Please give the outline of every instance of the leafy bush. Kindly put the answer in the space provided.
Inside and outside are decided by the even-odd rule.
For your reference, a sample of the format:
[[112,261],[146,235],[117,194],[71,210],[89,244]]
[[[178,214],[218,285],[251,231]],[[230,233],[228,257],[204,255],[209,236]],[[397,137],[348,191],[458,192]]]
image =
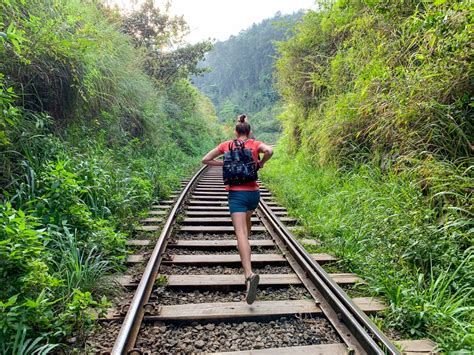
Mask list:
[[288,144],[284,139],[273,157],[261,172],[262,179],[282,203],[288,207],[290,214],[298,218],[304,224],[306,236],[321,240],[320,251],[327,251],[341,258],[340,265],[343,269],[360,274],[374,294],[386,297],[390,306],[384,321],[384,327],[396,329],[408,337],[432,337],[444,350],[471,349],[473,342],[472,332],[474,261],[472,248],[465,249],[462,241],[468,237],[469,231],[465,231],[458,225],[465,226],[458,217],[458,223],[451,226],[440,223],[437,208],[428,204],[412,173],[382,172],[373,166],[361,165],[347,171],[328,165],[314,166],[305,154],[289,155],[282,150]]
[[472,143],[473,139],[472,102],[472,46],[473,4],[466,0],[440,1],[335,0],[322,2],[320,11],[307,13],[295,29],[295,36],[279,44],[280,57],[277,62],[277,84],[286,108],[281,117],[286,138],[281,142],[285,149],[277,163],[273,160],[264,174],[283,199],[304,221],[312,235],[323,240],[325,247],[342,257],[345,266],[369,279],[371,288],[391,300],[386,324],[415,337],[430,336],[445,350],[472,349],[472,285],[474,276],[472,261]]
[[179,184],[179,180],[193,169],[204,152],[215,145],[219,130],[213,107],[187,80],[185,70],[180,71],[179,78],[164,85],[147,74],[145,50],[132,44],[133,40],[119,30],[121,15],[96,3],[76,0],[44,1],[11,0],[0,3],[0,285],[0,353],[46,353],[68,337],[76,339],[78,345],[85,340],[86,334],[108,302],[103,296],[110,293],[103,277],[120,268],[125,258],[125,240],[143,209],[154,201],[167,197]]

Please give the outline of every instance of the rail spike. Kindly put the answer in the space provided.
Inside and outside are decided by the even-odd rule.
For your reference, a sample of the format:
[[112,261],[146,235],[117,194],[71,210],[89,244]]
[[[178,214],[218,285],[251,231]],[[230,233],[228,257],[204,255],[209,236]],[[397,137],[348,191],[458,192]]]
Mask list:
[[120,316],[125,316],[130,308],[130,304],[125,304],[123,305],[122,305],[116,314]]
[[147,303],[143,305],[144,313],[146,315],[159,315],[161,312],[161,306],[155,303]]

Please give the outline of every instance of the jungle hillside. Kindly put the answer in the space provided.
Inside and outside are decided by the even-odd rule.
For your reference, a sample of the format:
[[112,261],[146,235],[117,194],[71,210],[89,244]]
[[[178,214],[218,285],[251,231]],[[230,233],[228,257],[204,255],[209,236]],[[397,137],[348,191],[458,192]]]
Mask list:
[[80,343],[99,315],[109,304],[104,295],[114,288],[105,276],[122,267],[125,257],[125,241],[141,211],[159,198],[164,198],[179,185],[179,180],[198,166],[200,156],[216,145],[220,133],[213,104],[190,83],[189,77],[201,72],[197,65],[211,45],[207,40],[190,46],[182,43],[182,37],[189,29],[182,17],[170,15],[147,0],[137,12],[125,14],[103,6],[100,2],[75,0],[41,1],[7,0],[0,3],[0,343],[0,354],[26,354],[56,350],[68,338]]
[[384,318],[374,320],[384,329],[396,329],[404,336],[433,338],[444,352],[460,351],[471,352],[474,347],[473,308],[474,263],[473,250],[473,107],[473,5],[471,1],[385,1],[338,0],[321,2],[321,10],[308,12],[296,27],[294,37],[278,44],[279,57],[276,63],[277,87],[285,108],[281,117],[284,130],[276,156],[262,172],[267,184],[305,225],[305,232],[322,243],[315,251],[329,251],[342,258],[345,268],[369,280],[368,285],[373,294],[383,296],[390,306]]

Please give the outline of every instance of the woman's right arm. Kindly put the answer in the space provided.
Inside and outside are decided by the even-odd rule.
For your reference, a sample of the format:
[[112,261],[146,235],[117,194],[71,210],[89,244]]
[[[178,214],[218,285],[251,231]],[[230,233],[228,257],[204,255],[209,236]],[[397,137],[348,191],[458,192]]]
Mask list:
[[223,154],[221,152],[217,147],[207,153],[202,159],[202,163],[207,165],[214,166],[223,166],[223,161],[216,160],[214,159]]

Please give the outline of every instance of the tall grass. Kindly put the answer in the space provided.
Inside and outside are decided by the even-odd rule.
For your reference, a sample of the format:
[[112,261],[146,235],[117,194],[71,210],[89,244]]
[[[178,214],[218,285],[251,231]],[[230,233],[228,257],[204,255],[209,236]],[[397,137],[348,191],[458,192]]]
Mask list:
[[64,255],[59,261],[56,267],[57,272],[64,281],[63,285],[64,289],[63,293],[65,298],[73,294],[75,289],[79,289],[83,291],[89,291],[96,295],[106,294],[106,290],[112,285],[106,282],[106,277],[113,269],[112,263],[101,255],[95,246],[87,250],[80,248],[77,242],[75,235],[66,229],[64,236],[60,236],[60,239],[56,243],[56,247],[60,253]]
[[52,352],[56,348],[58,347],[58,344],[44,344],[45,340],[44,337],[30,338],[26,338],[27,332],[27,328],[23,326],[19,326],[14,342],[11,346],[7,343],[3,343],[1,349],[3,354],[22,355],[45,355]]
[[349,171],[332,166],[312,165],[304,154],[289,155],[284,152],[285,143],[283,139],[274,157],[261,172],[262,178],[294,217],[298,217],[304,226],[308,236],[322,241],[319,251],[328,251],[341,258],[340,265],[343,269],[357,273],[365,279],[373,293],[385,297],[391,306],[385,317],[384,326],[395,328],[407,337],[430,337],[437,341],[441,349],[450,350],[471,349],[474,341],[472,336],[474,263],[473,250],[465,247],[464,241],[469,239],[469,230],[464,229],[467,219],[456,219],[456,215],[450,215],[451,225],[440,223],[438,207],[428,202],[413,173],[382,172],[373,166],[361,165]]
[[264,175],[282,198],[304,222],[313,236],[322,239],[324,247],[342,257],[341,264],[367,278],[373,291],[387,296],[392,306],[385,324],[395,327],[404,334],[417,337],[430,336],[445,350],[469,350],[473,348],[471,304],[473,279],[472,250],[473,161],[472,156],[473,127],[472,116],[472,50],[470,34],[473,22],[472,1],[383,1],[338,0],[321,2],[320,12],[310,11],[296,28],[294,37],[279,45],[280,58],[277,63],[277,82],[287,110],[281,115],[285,133],[280,158],[270,164]]
[[100,2],[75,0],[41,1],[8,0],[0,3],[0,305],[0,342],[5,352],[46,352],[53,348],[48,343],[61,343],[68,337],[75,337],[79,344],[108,302],[103,296],[110,294],[102,277],[122,267],[125,256],[125,240],[143,209],[154,201],[167,197],[173,189],[180,187],[179,180],[197,165],[202,154],[215,144],[219,129],[212,104],[185,79],[170,83],[165,88],[147,75],[144,66],[144,51],[133,46],[130,39],[119,30],[120,15],[102,6]]

